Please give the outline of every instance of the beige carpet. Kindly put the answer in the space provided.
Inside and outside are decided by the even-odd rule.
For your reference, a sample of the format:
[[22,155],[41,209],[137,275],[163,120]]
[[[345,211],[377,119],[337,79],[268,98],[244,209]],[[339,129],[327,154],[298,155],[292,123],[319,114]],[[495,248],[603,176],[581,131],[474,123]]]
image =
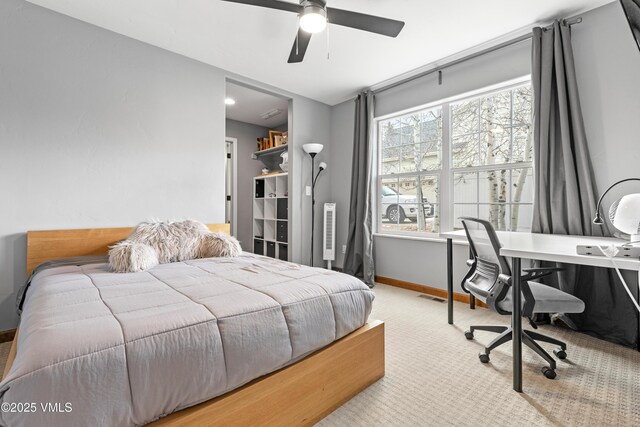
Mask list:
[[[444,425],[543,426],[607,426],[640,425],[640,352],[550,326],[541,327],[542,332],[556,336],[568,343],[568,359],[558,363],[556,380],[548,380],[541,374],[542,360],[526,348],[523,370],[524,393],[519,394],[511,390],[511,346],[506,345],[491,353],[491,364],[482,365],[476,355],[495,334],[477,331],[475,341],[467,341],[462,333],[469,324],[506,324],[509,319],[484,309],[468,310],[465,305],[456,303],[455,326],[446,324],[446,303],[419,297],[418,293],[378,284],[372,317],[386,322],[386,376],[320,422],[319,426],[440,426]],[[0,344],[0,367],[4,366],[10,343]]]
[[491,363],[483,366],[476,355],[495,335],[487,332],[476,332],[476,341],[467,341],[462,333],[471,324],[507,324],[509,316],[500,316],[485,309],[470,310],[463,304],[455,304],[455,325],[446,324],[446,303],[418,297],[418,293],[378,284],[372,317],[386,322],[386,376],[320,422],[319,426],[405,426],[480,425],[511,426],[528,425],[605,426],[640,425],[640,352],[583,335],[551,326],[542,327],[541,332],[555,336],[568,343],[568,359],[558,363],[556,380],[548,380],[541,374],[542,360],[527,348],[524,352],[523,379],[524,393],[518,394],[512,390],[512,364],[510,344],[491,352]]

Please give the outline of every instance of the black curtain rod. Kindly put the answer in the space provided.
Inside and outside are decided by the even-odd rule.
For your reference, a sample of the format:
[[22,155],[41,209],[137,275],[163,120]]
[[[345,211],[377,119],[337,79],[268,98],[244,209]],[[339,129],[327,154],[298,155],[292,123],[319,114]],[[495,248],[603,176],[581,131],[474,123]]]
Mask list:
[[[442,71],[442,70],[473,59],[481,56],[522,42],[532,38],[532,34],[530,33],[513,39],[474,53],[469,55],[435,67],[415,75],[372,91],[374,95],[399,86],[434,73]],[[570,26],[581,23],[583,19],[580,17],[569,18],[561,21]],[[552,28],[553,24],[550,25],[543,28],[547,29]]]

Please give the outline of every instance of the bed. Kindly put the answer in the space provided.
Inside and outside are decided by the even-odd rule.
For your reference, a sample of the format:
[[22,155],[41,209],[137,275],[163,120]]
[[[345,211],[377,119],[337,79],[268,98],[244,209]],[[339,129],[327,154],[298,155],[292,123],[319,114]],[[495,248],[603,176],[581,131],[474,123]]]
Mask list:
[[[1,425],[199,425],[310,425],[384,375],[384,324],[367,320],[374,294],[355,278],[335,272],[311,268],[245,253],[239,258],[212,258],[160,265],[146,272],[118,274],[110,272],[106,263],[93,260],[77,265],[64,265],[42,270],[34,276],[24,304],[21,323],[0,389],[0,401],[11,405],[36,403],[31,413],[0,412]],[[126,236],[131,229],[111,229],[29,232],[28,239],[27,269],[53,258],[105,254],[107,246]]]

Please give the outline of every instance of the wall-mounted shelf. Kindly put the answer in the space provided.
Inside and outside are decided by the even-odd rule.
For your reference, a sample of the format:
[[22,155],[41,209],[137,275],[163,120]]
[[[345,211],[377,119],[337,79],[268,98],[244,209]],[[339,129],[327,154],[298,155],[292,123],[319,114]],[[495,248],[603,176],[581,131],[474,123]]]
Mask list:
[[282,153],[288,150],[288,144],[287,144],[277,147],[275,147],[264,150],[254,152],[252,155],[252,159],[256,160],[257,159],[274,156],[278,156]]

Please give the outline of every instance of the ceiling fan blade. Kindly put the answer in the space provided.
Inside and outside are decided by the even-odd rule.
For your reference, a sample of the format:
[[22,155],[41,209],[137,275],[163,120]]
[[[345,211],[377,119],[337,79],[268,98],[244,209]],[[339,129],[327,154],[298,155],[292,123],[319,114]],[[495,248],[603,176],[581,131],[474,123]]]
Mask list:
[[405,25],[405,22],[351,11],[326,7],[328,23],[349,27],[375,33],[391,37],[396,37]]
[[275,9],[298,13],[302,11],[303,7],[299,4],[292,3],[284,1],[274,0],[221,0],[223,1],[243,4]]
[[310,40],[312,34],[302,30],[303,29],[298,30],[297,38],[294,42],[289,56],[288,63],[299,63],[303,61],[305,53],[309,44]]

